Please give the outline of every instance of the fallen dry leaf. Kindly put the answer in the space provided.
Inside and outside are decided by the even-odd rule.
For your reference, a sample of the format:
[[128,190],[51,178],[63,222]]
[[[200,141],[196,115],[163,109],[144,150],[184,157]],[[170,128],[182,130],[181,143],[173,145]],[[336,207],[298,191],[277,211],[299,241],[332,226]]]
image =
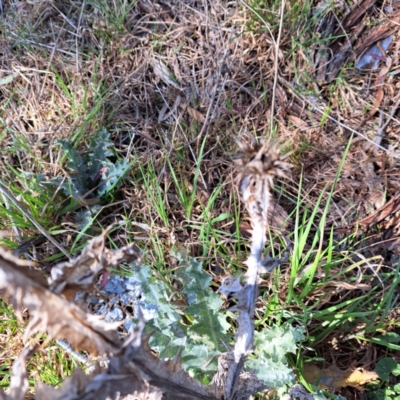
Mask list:
[[373,108],[371,110],[369,114],[369,117],[371,117],[375,115],[379,108],[383,99],[384,95],[383,86],[383,82],[379,84],[375,99],[373,104]]
[[[36,348],[31,346],[27,346],[22,352],[18,358],[14,361],[12,369],[12,375],[10,385],[6,392],[7,392],[6,396],[4,400],[22,400],[24,399],[29,388],[28,374],[26,368],[26,364],[31,358],[34,355]],[[0,399],[3,399],[1,392],[0,394]]]
[[297,117],[293,115],[289,115],[288,117],[290,122],[297,128],[301,129],[305,129],[308,128],[308,123]]
[[24,336],[24,341],[37,332],[48,332],[49,336],[61,339],[68,338],[69,342],[76,348],[84,349],[94,354],[103,354],[111,352],[114,347],[113,343],[118,342],[118,337],[115,331],[116,325],[103,322],[96,316],[87,314],[78,307],[53,293],[25,274],[23,269],[18,266],[19,260],[4,250],[0,248],[0,290],[6,290],[6,296],[10,297],[11,302],[17,309],[25,307],[30,311],[31,319]]
[[135,262],[140,263],[140,252],[134,244],[129,245],[113,251],[109,249],[105,246],[106,235],[107,231],[100,236],[89,241],[79,257],[72,261],[61,263],[51,269],[51,277],[49,280],[50,289],[55,293],[60,294],[65,294],[67,298],[74,298],[77,290],[87,289],[95,284],[100,273],[104,272],[110,268],[117,268],[123,261],[128,263]]
[[349,386],[363,391],[363,386],[367,383],[375,381],[379,378],[376,372],[372,371],[361,371],[354,368],[349,368],[345,370],[341,370],[337,367],[333,365],[323,369],[312,363],[307,363],[304,367],[304,377],[308,383],[318,386],[322,389],[331,391],[332,392],[338,392],[343,387]]
[[[99,368],[91,375],[87,376],[78,371],[58,390],[43,388],[37,398],[57,400],[88,400],[114,398],[117,393],[122,396],[149,390],[149,386],[160,388],[163,393],[163,398],[180,399],[218,400],[213,393],[213,388],[205,386],[188,375],[175,360],[163,361],[153,355],[148,345],[149,334],[143,338],[144,321],[140,320],[123,344],[116,331],[117,324],[107,323],[95,316],[85,312],[77,306],[40,285],[24,274],[20,267],[22,261],[0,248],[0,289],[6,289],[15,308],[27,307],[32,318],[25,332],[25,339],[36,332],[47,332],[49,337],[65,339],[76,349],[85,349],[93,355],[102,354],[109,358],[109,367],[103,370]],[[26,352],[16,366],[12,397],[13,400],[24,398],[27,388],[23,365],[30,352]],[[93,241],[88,251],[83,250],[84,258],[89,258],[93,247]],[[122,248],[114,254],[116,260],[123,255]],[[0,390],[0,399],[12,399]],[[101,239],[94,241],[95,245],[101,243]],[[115,258],[111,255],[111,260]]]
[[355,25],[368,9],[373,6],[376,0],[363,0],[356,5],[351,11],[343,20],[337,29],[334,35],[335,36],[339,35],[344,34]]
[[151,61],[155,75],[159,77],[162,81],[168,85],[175,87],[177,89],[181,89],[179,84],[174,81],[173,79],[173,75],[165,64],[160,60],[153,58]]
[[193,108],[186,105],[187,104],[183,102],[179,105],[182,109],[187,111],[189,115],[197,121],[201,123],[203,123],[205,120],[205,116],[201,113]]

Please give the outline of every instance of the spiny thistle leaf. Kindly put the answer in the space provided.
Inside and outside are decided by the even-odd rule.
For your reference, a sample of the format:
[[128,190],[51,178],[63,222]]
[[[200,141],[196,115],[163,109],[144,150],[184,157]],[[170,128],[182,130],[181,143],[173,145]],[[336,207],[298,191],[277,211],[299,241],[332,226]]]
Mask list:
[[304,329],[300,327],[293,327],[287,323],[280,327],[274,326],[269,329],[264,329],[259,332],[255,332],[254,341],[255,350],[254,353],[255,358],[248,358],[245,364],[245,369],[249,371],[253,371],[258,378],[264,381],[267,386],[277,388],[293,383],[294,375],[292,371],[287,365],[286,353],[296,353],[298,341],[304,340]]
[[67,165],[70,170],[76,173],[80,173],[86,177],[86,166],[84,163],[84,161],[77,151],[68,140],[63,140],[59,139],[58,142],[65,153],[67,157]]
[[[226,321],[226,317],[219,312],[222,305],[222,299],[210,289],[211,277],[203,271],[201,263],[190,257],[183,251],[175,251],[171,254],[178,259],[181,267],[175,273],[175,278],[182,283],[182,292],[188,305],[182,310],[192,324],[184,324],[177,310],[177,306],[171,304],[168,300],[168,289],[164,283],[154,277],[151,269],[146,266],[135,267],[135,275],[141,283],[143,295],[139,303],[147,320],[147,331],[156,330],[150,340],[150,346],[158,351],[161,358],[172,359],[181,353],[181,365],[186,370],[191,370],[198,379],[203,379],[210,372],[216,372],[216,358],[225,350],[223,343],[230,343],[231,339],[227,332],[230,326]],[[296,351],[296,343],[303,339],[303,329],[299,327],[293,328],[288,323],[280,327],[275,327],[255,333],[253,357],[248,359],[245,365],[245,369],[253,372],[270,387],[280,388],[291,383],[294,378],[293,371],[287,366],[286,353]]]
[[67,179],[60,178],[56,178],[50,181],[62,188],[64,192],[67,196],[73,196],[74,198],[78,198],[82,196],[88,192],[89,177],[88,176],[86,166],[83,159],[69,141],[59,140],[59,143],[66,154],[67,158],[67,166],[74,174],[69,175]]
[[139,266],[134,266],[135,277],[140,281],[142,292],[142,296],[139,303],[144,313],[144,317],[147,319],[156,318],[155,324],[159,323],[161,325],[157,328],[162,329],[165,325],[165,323],[169,324],[180,319],[179,315],[175,310],[177,307],[168,302],[167,297],[167,292],[165,284],[160,280],[153,276],[153,272],[147,265],[143,265]]
[[89,226],[93,224],[95,215],[101,210],[101,206],[97,204],[94,205],[93,205],[88,209],[81,209],[83,210],[77,212],[75,215],[74,219],[77,224],[77,228],[79,232],[85,229],[88,229]]
[[87,164],[88,173],[91,180],[94,181],[96,176],[103,166],[104,167],[108,157],[112,157],[113,155],[112,151],[109,149],[114,147],[114,143],[109,139],[110,135],[104,127],[101,127],[96,133],[90,140],[90,152],[88,155],[86,164]]
[[[127,177],[126,173],[131,166],[126,160],[118,160],[114,163],[107,157],[112,157],[113,153],[110,149],[114,147],[114,143],[110,139],[110,135],[104,128],[100,128],[90,140],[90,145],[86,152],[85,156],[81,157],[70,141],[62,140],[58,141],[67,157],[67,166],[69,170],[74,172],[66,177],[58,177],[44,183],[61,188],[66,196],[71,196],[76,199],[85,198],[99,198],[109,192],[114,188],[119,187],[121,180]],[[91,192],[96,186],[96,191]]]
[[215,362],[213,362],[220,353],[220,351],[210,349],[208,346],[199,343],[195,344],[187,343],[185,349],[186,350],[182,353],[181,360],[182,364],[186,370],[191,369],[195,371],[208,372],[216,372],[216,367]]
[[114,163],[107,158],[112,157],[114,153],[109,149],[114,147],[114,143],[110,139],[110,134],[104,128],[100,128],[90,140],[90,149],[92,150],[87,157],[87,170],[93,187],[102,182],[96,190],[97,197],[101,197],[111,189],[118,186],[119,182],[126,177],[126,173],[130,166],[128,162],[124,160],[118,160]]
[[203,271],[200,263],[189,257],[183,252],[176,252],[172,254],[179,259],[181,267],[174,277],[183,284],[185,299],[188,305],[183,310],[188,320],[193,321],[191,324],[183,323],[181,315],[176,311],[177,307],[168,302],[167,297],[168,289],[161,281],[152,276],[152,270],[146,266],[135,267],[135,276],[141,283],[143,295],[139,303],[147,320],[146,329],[155,331],[150,339],[150,346],[158,351],[160,357],[172,359],[180,353],[182,367],[186,370],[192,370],[195,376],[200,379],[204,378],[204,372],[215,372],[217,368],[216,357],[224,350],[223,343],[231,340],[226,333],[230,326],[219,312],[222,302],[219,296],[211,290],[210,285],[211,278]]
[[147,321],[146,328],[148,332],[154,331],[149,343],[152,348],[158,351],[160,358],[165,358],[172,359],[178,354],[182,346],[184,346],[186,340],[185,327],[179,323],[181,316],[175,311],[177,307],[171,304],[166,297],[167,289],[164,283],[153,276],[153,271],[146,265],[134,266],[135,276],[139,281],[142,289],[142,295],[139,304],[144,316]]
[[105,194],[115,187],[119,187],[121,183],[122,179],[126,179],[128,169],[132,166],[125,160],[117,160],[114,165],[111,161],[107,160],[106,164],[105,162],[106,169],[104,173],[101,178],[104,183],[101,184],[97,190],[97,193],[99,197],[103,196]]
[[258,360],[249,359],[246,363],[247,367],[260,379],[270,388],[280,388],[286,385],[291,385],[294,381],[294,374],[292,370],[286,365],[281,363],[277,364],[267,359],[256,359]]
[[287,323],[279,327],[276,325],[268,329],[264,329],[259,332],[255,332],[255,336],[254,343],[256,348],[255,353],[258,357],[266,358],[270,359],[274,362],[286,362],[286,354],[290,352],[295,353],[297,348],[296,343],[304,339],[304,328],[300,327],[293,327]]
[[184,310],[184,312],[194,318],[194,322],[188,329],[188,334],[196,341],[204,343],[211,349],[224,351],[223,341],[227,340],[227,332],[230,326],[225,317],[220,311],[222,304],[222,298],[210,289],[211,277],[202,270],[202,264],[193,258],[189,257],[183,252],[176,251],[171,254],[176,257],[184,267],[176,271],[176,277],[183,285],[182,291],[185,295],[189,305]]

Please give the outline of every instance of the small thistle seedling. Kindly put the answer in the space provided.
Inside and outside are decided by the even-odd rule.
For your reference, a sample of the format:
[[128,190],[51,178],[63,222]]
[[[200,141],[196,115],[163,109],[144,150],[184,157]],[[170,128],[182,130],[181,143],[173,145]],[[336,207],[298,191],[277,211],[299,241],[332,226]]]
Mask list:
[[67,167],[69,171],[68,175],[51,179],[46,181],[44,176],[39,176],[38,181],[41,187],[49,191],[51,195],[55,195],[58,191],[62,191],[64,195],[71,199],[71,203],[61,211],[61,215],[80,206],[86,206],[86,209],[77,213],[76,218],[79,224],[79,231],[87,230],[93,223],[101,209],[101,207],[96,200],[103,198],[121,185],[121,181],[127,177],[127,173],[132,165],[125,160],[118,160],[114,162],[109,159],[115,155],[111,150],[115,145],[110,139],[110,135],[104,128],[100,128],[90,140],[89,147],[85,149],[83,156],[75,149],[70,141],[64,140],[58,140],[67,160]]

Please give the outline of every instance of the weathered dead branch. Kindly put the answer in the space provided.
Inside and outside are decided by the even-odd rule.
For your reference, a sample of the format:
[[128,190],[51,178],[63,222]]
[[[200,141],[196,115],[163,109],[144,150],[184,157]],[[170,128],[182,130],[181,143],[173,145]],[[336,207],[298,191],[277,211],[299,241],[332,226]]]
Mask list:
[[[89,351],[93,354],[101,354],[109,357],[110,365],[106,370],[97,369],[93,374],[87,376],[78,371],[58,390],[39,390],[37,399],[99,399],[114,398],[118,394],[122,396],[149,390],[153,386],[160,389],[165,399],[217,399],[214,395],[211,387],[207,387],[194,380],[180,369],[179,360],[163,361],[152,355],[147,343],[148,338],[142,338],[143,322],[139,323],[138,327],[124,343],[119,339],[115,329],[118,324],[109,324],[92,315],[86,313],[77,306],[52,292],[25,275],[20,261],[4,250],[0,250],[0,290],[6,290],[16,308],[26,307],[30,311],[31,319],[25,334],[25,341],[36,331],[47,332],[50,337],[67,339],[75,348]],[[11,399],[17,399],[23,397],[28,389],[28,385],[20,385],[20,391],[13,390]],[[105,260],[104,247],[100,247],[94,257]],[[19,368],[16,378],[25,383],[24,368]],[[83,253],[84,260],[88,261],[88,250]],[[82,261],[78,257],[74,264],[78,264]]]

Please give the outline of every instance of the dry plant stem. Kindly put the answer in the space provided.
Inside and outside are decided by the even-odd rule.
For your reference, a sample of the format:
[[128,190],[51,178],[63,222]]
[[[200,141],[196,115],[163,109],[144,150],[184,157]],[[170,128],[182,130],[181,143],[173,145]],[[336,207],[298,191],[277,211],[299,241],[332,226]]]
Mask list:
[[35,220],[29,211],[25,209],[5,187],[0,183],[0,192],[27,218],[28,218],[37,229],[43,235],[55,246],[69,259],[71,258],[70,255],[65,248],[58,243],[39,223]]
[[241,0],[241,3],[251,11],[257,15],[260,20],[266,27],[270,35],[275,47],[275,51],[274,74],[274,79],[271,103],[270,129],[271,135],[273,131],[274,110],[275,106],[276,90],[278,78],[279,60],[279,49],[282,30],[283,25],[283,21],[285,2],[284,0],[281,1],[281,5],[280,20],[278,36],[276,41],[269,27],[263,18],[248,5],[245,1]]
[[[14,223],[13,218],[10,218],[11,222],[13,225],[13,230],[17,239],[19,245],[22,241],[21,235],[18,228]],[[11,209],[8,198],[6,197],[4,193],[2,193],[3,200],[5,205],[6,209],[9,210]]]
[[[27,346],[22,352],[18,358],[14,361],[12,369],[13,374],[12,374],[10,386],[7,391],[7,395],[6,400],[23,400],[25,396],[24,395],[29,389],[28,375],[26,367],[26,362],[29,361],[36,351],[36,347]],[[3,398],[0,392],[0,399],[4,399]]]
[[[266,243],[267,213],[270,196],[268,187],[262,180],[258,182],[256,187],[257,195],[252,195],[253,181],[252,176],[244,178],[240,187],[240,191],[251,219],[254,224],[252,230],[251,249],[249,258],[245,262],[248,268],[246,275],[247,278],[246,283],[245,297],[240,305],[242,319],[238,330],[237,339],[233,352],[234,358],[234,363],[229,372],[226,388],[230,392],[225,392],[226,399],[232,398],[238,382],[240,373],[243,367],[247,355],[252,349],[254,337],[254,322],[253,318],[257,294],[257,287],[261,264],[261,256]],[[263,200],[261,202],[255,201],[255,197]],[[261,203],[267,207],[260,207]]]
[[[381,142],[383,138],[383,135],[386,129],[389,124],[393,119],[396,112],[400,105],[400,96],[399,98],[395,104],[392,108],[389,116],[385,123],[382,126],[383,120],[383,114],[381,111],[380,114],[379,129],[372,141],[375,143],[374,150],[375,151],[377,151],[380,146]],[[369,143],[366,148],[367,150],[373,146]]]
[[228,370],[224,392],[224,399],[234,399],[236,395],[236,390],[240,375],[247,355],[253,350],[254,328],[254,312],[257,295],[257,289],[260,274],[268,272],[281,263],[285,258],[281,260],[276,260],[268,256],[264,259],[262,255],[266,242],[266,235],[268,223],[268,211],[271,199],[270,188],[273,183],[274,176],[284,176],[283,170],[289,167],[274,147],[269,148],[267,144],[259,146],[253,144],[252,148],[241,145],[243,153],[239,161],[243,167],[238,178],[240,195],[245,205],[252,223],[252,234],[250,254],[245,263],[248,268],[246,275],[246,282],[242,285],[239,278],[227,277],[220,288],[220,293],[236,298],[237,304],[230,310],[238,312],[238,327],[235,346],[228,356],[232,361]]
[[[298,93],[292,86],[288,81],[281,77],[279,77],[279,80],[294,94],[300,99],[312,107],[312,109],[318,112],[323,115],[326,115],[327,120],[328,119],[340,126],[346,129],[360,137],[364,139],[372,145],[389,154],[396,159],[400,159],[400,157],[393,152],[381,146],[358,131],[352,128],[347,125],[342,123],[336,119],[330,116],[325,114],[323,110],[322,110],[314,104],[313,104],[304,96]],[[389,117],[389,122],[391,119]]]
[[[278,35],[275,46],[275,53],[274,80],[272,96],[271,103],[271,116],[270,127],[271,135],[273,132],[273,120],[275,105],[276,90],[278,78],[279,58],[279,49],[282,30],[283,22],[284,9],[285,5],[285,1],[283,0],[281,2],[281,8],[280,23],[279,28]],[[264,23],[266,22],[263,19]]]

